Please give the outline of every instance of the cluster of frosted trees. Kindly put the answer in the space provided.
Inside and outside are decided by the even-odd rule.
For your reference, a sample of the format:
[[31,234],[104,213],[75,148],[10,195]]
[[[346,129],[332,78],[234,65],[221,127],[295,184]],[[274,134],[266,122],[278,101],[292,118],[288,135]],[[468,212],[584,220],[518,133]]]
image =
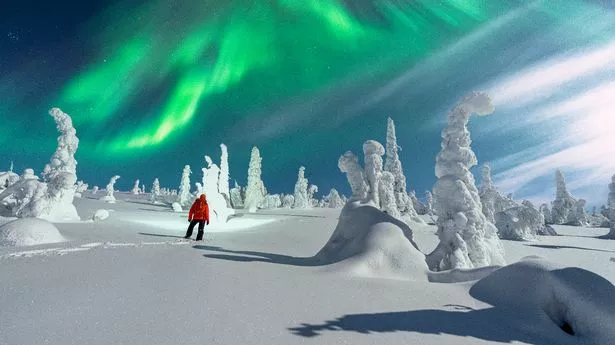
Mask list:
[[[0,200],[3,204],[3,215],[22,217],[36,217],[46,219],[51,221],[76,220],[80,219],[74,206],[73,201],[77,187],[76,162],[74,155],[78,148],[79,141],[70,116],[64,113],[58,108],[54,108],[49,111],[49,115],[53,117],[60,135],[57,140],[57,149],[44,169],[42,175],[42,181],[35,175],[33,169],[25,169],[22,175],[18,177],[13,173],[7,174],[6,181],[0,194]],[[84,187],[80,185],[80,190]]]

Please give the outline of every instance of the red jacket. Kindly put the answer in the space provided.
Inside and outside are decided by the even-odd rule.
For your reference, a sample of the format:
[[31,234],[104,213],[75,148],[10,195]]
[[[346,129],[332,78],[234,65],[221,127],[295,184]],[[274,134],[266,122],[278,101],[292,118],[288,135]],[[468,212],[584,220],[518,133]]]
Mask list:
[[191,207],[189,212],[188,219],[189,221],[196,220],[203,220],[209,222],[209,209],[205,195],[201,195],[200,198],[195,201]]

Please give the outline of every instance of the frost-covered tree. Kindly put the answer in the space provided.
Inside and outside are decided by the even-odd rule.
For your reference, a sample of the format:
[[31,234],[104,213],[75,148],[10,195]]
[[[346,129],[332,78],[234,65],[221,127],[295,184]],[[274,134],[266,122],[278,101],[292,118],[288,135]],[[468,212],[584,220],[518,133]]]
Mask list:
[[92,195],[96,195],[99,189],[99,187],[95,185],[92,190]]
[[479,189],[479,196],[483,207],[482,211],[490,222],[493,223],[496,221],[494,217],[496,213],[501,212],[507,209],[520,206],[512,200],[512,194],[505,196],[498,190],[492,179],[490,166],[484,164],[481,168],[481,185]]
[[58,146],[44,170],[43,174],[44,182],[40,182],[37,178],[31,178],[23,179],[7,188],[0,195],[0,201],[12,195],[16,199],[12,206],[11,215],[21,217],[37,217],[52,221],[71,220],[80,220],[73,203],[75,192],[75,185],[77,181],[76,170],[77,161],[75,160],[74,155],[78,148],[79,140],[76,135],[76,131],[73,126],[71,117],[63,112],[58,108],[52,108],[48,114],[53,117],[60,135],[57,139]]
[[369,187],[368,195],[368,199],[374,203],[376,207],[380,207],[379,185],[383,168],[383,162],[382,157],[385,152],[384,147],[378,142],[374,140],[368,140],[363,144],[365,173]]
[[89,185],[80,180],[81,181],[77,181],[77,183],[75,187],[75,197],[82,197],[82,194],[87,190]]
[[244,204],[243,199],[243,190],[241,186],[240,187],[236,180],[233,188],[229,190],[230,196],[231,204],[233,208],[243,208]]
[[137,179],[134,184],[133,189],[131,191],[133,195],[139,195],[141,190],[140,189],[140,181],[141,180]]
[[255,212],[261,205],[266,194],[266,190],[263,182],[261,178],[262,168],[262,159],[258,148],[254,147],[251,153],[251,157],[248,170],[248,181],[245,194],[244,208],[250,212]]
[[340,208],[344,207],[345,203],[344,203],[342,198],[339,193],[336,189],[332,188],[327,196],[325,196],[325,203],[326,207],[333,208]]
[[114,186],[116,182],[120,177],[119,175],[114,175],[110,180],[106,187],[106,195],[101,198],[100,200],[105,201],[111,203],[115,202],[116,200],[114,196]]
[[564,224],[568,222],[568,218],[570,213],[574,212],[576,200],[568,191],[566,185],[565,178],[562,172],[558,169],[555,174],[556,184],[556,199],[553,201],[552,206],[551,215],[552,213],[552,222],[555,224]]
[[162,193],[161,192],[160,183],[158,178],[155,178],[155,179],[152,186],[151,193],[151,202],[154,203],[158,202],[160,198]]
[[613,175],[611,182],[609,185],[609,191],[607,203],[607,211],[608,217],[610,221],[610,232],[604,238],[615,240],[615,175]]
[[535,240],[537,235],[545,233],[545,221],[542,213],[535,209],[531,202],[525,200],[521,205],[513,207],[495,214],[496,223],[495,224],[500,234],[500,238],[504,239],[522,241],[528,241]]
[[388,171],[384,171],[381,175],[379,189],[379,197],[382,211],[387,213],[396,218],[399,218],[401,215],[397,207],[395,195],[395,177],[392,173]]
[[426,214],[426,208],[418,199],[414,190],[412,190],[408,193],[408,197],[410,201],[410,202],[413,206],[414,210],[416,210],[417,214],[422,215]]
[[352,195],[349,200],[362,200],[366,198],[368,189],[363,168],[360,166],[358,157],[352,151],[347,151],[338,159],[338,167],[342,173],[346,173],[347,179],[352,191]]
[[289,194],[282,196],[282,207],[285,208],[291,208],[294,204],[294,196],[290,194]]
[[218,189],[221,194],[225,197],[225,199],[230,201],[229,175],[228,150],[227,146],[224,143],[220,144],[221,152],[221,161],[219,178],[218,185]]
[[182,207],[191,205],[192,201],[192,195],[190,190],[191,188],[190,176],[192,172],[189,165],[185,165],[182,172],[179,189],[179,195],[177,201]]
[[311,206],[308,193],[308,187],[309,185],[308,180],[305,176],[305,167],[301,166],[298,172],[298,177],[294,189],[294,208],[307,208]]
[[425,210],[427,215],[434,215],[435,211],[433,205],[433,195],[430,191],[426,191],[425,195],[426,201],[425,206]]
[[387,171],[393,174],[394,178],[394,190],[397,208],[399,213],[411,216],[416,216],[417,213],[407,193],[407,183],[399,156],[398,152],[400,149],[397,142],[395,124],[391,118],[387,118],[386,155],[384,165],[384,171]]
[[552,222],[552,218],[551,211],[548,205],[549,204],[544,203],[540,206],[539,210],[543,216],[545,220],[545,224],[553,224]]
[[272,195],[266,195],[262,205],[263,210],[264,209],[273,209],[278,208],[282,206],[282,202],[279,194],[274,194]]
[[471,139],[467,126],[471,115],[475,113],[481,116],[491,114],[494,109],[489,96],[484,93],[471,93],[463,98],[448,115],[448,124],[442,133],[441,151],[437,154],[435,171],[437,179],[434,189],[434,199],[437,212],[437,234],[440,240],[438,247],[427,258],[430,268],[443,270],[455,268],[469,268],[504,264],[503,248],[494,225],[488,221],[482,211],[482,206],[474,178],[469,169],[477,164],[477,159],[471,148]]
[[200,196],[203,192],[203,185],[199,182],[195,182],[196,192],[196,196]]
[[213,163],[211,156],[204,156],[206,163],[207,167],[202,169],[203,175],[203,189],[205,194],[209,194],[218,193],[218,182],[219,178],[220,170],[217,164]]
[[315,195],[318,191],[318,186],[314,185],[310,185],[308,189],[308,203],[310,206],[311,207],[317,207],[318,205],[318,201],[315,197]]
[[589,217],[585,208],[586,206],[586,200],[582,199],[578,199],[575,203],[574,209],[569,214],[567,223],[571,225],[580,226],[589,226]]

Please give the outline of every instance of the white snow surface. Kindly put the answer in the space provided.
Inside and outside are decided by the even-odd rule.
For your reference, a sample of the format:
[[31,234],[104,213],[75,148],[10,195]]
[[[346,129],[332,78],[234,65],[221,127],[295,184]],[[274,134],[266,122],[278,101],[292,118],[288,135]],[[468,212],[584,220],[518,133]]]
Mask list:
[[[74,202],[79,214],[91,214],[104,207],[113,215],[104,222],[55,223],[67,242],[27,247],[0,247],[0,344],[356,344],[612,344],[613,286],[615,279],[615,252],[613,241],[598,239],[610,230],[555,225],[560,236],[539,236],[536,242],[502,241],[510,267],[487,267],[469,271],[438,272],[432,281],[467,281],[463,283],[430,283],[418,259],[423,255],[408,242],[406,229],[392,225],[390,217],[378,212],[365,227],[360,214],[340,222],[340,209],[318,208],[301,210],[279,209],[235,214],[228,223],[206,226],[204,242],[182,240],[188,224],[186,212],[175,213],[167,206],[149,204],[150,195],[115,192],[116,204],[103,203],[89,193]],[[332,264],[317,261],[315,256],[334,235],[336,226],[351,223],[366,232],[363,249]],[[423,253],[430,253],[439,242],[435,225],[412,223],[412,237]],[[576,336],[565,334],[548,315],[563,316],[559,306],[566,306]],[[532,258],[529,268],[513,264],[526,257],[539,255],[555,265]],[[394,257],[404,260],[388,267]],[[407,270],[385,271],[385,267],[402,268]],[[0,217],[0,224],[13,220]],[[509,302],[522,307],[512,309]]]
[[31,246],[45,244],[62,242],[66,241],[57,228],[51,223],[45,220],[36,218],[20,218],[1,225],[0,226],[0,246],[13,247]]

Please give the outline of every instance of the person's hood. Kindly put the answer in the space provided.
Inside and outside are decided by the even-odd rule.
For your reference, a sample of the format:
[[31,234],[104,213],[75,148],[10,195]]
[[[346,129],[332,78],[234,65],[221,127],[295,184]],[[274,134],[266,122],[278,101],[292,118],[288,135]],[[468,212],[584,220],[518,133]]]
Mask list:
[[206,198],[205,194],[201,194],[199,199],[203,202],[206,202]]

